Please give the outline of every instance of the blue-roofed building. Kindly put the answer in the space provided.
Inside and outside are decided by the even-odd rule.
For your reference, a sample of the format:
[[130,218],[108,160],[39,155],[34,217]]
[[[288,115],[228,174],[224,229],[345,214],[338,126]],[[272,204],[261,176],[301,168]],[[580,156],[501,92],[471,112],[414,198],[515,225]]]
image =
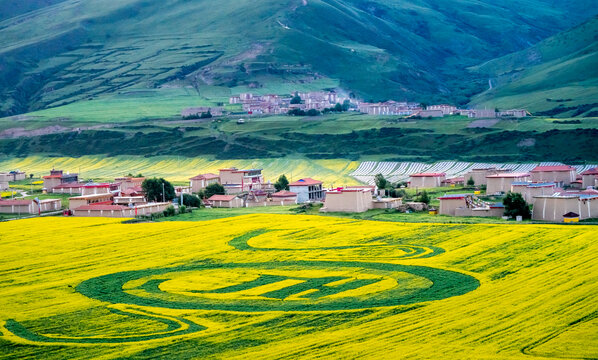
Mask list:
[[549,182],[535,183],[523,181],[520,181],[511,183],[511,192],[521,194],[525,201],[533,205],[535,201],[534,196],[550,195],[554,194],[558,190],[557,184],[553,182]]

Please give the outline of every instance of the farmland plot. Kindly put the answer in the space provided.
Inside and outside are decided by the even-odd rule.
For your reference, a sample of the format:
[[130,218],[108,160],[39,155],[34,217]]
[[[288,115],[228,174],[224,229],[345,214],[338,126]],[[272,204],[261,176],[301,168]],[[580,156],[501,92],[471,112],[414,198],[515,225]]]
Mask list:
[[[451,161],[444,161],[430,164],[415,162],[379,162],[369,161],[360,163],[359,165],[350,175],[358,181],[372,185],[375,183],[375,175],[380,174],[384,175],[387,179],[393,182],[404,181],[408,180],[411,174],[426,172],[446,173],[447,178],[462,176],[473,169],[493,167],[500,169],[507,169],[514,172],[529,172],[537,166],[563,165],[559,162],[523,163],[524,164],[515,163],[478,163]],[[574,165],[578,173],[597,166],[593,164],[586,164],[584,165]]]
[[598,290],[597,228],[589,226],[525,225],[458,225],[385,223],[312,216],[250,215],[211,221],[125,224],[113,219],[42,218],[0,223],[0,358],[60,359],[65,358],[293,358],[316,357],[355,358],[390,358],[529,359],[533,356],[552,358],[594,358],[598,356],[595,294]]

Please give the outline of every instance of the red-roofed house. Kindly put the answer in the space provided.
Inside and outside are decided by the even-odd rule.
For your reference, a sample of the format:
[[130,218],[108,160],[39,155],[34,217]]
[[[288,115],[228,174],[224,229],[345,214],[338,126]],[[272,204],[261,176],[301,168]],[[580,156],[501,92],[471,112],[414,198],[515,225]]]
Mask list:
[[74,210],[82,206],[89,205],[97,204],[106,205],[113,205],[113,195],[110,193],[103,193],[101,194],[94,194],[75,197],[69,198],[69,209]]
[[500,174],[489,175],[486,177],[487,185],[486,193],[489,194],[502,193],[506,193],[510,191],[513,183],[518,182],[527,182],[530,176],[528,173],[498,173]]
[[321,201],[325,198],[325,193],[322,186],[323,182],[310,178],[304,178],[289,184],[289,190],[297,194],[297,202],[302,203],[310,201]]
[[236,168],[229,168],[227,169],[220,169],[219,174],[220,183],[227,189],[227,193],[235,193],[256,190],[263,190],[267,187],[263,180],[262,169],[252,169],[240,170]]
[[410,175],[409,188],[416,188],[420,189],[440,187],[445,179],[446,180],[446,173],[419,173]]
[[576,170],[574,167],[567,165],[558,165],[554,166],[538,166],[531,171],[531,182],[554,182],[561,186],[565,185],[569,185],[576,180]]
[[581,173],[582,179],[582,188],[586,189],[587,188],[591,186],[595,187],[598,186],[598,168],[591,168]]
[[145,179],[145,177],[135,177],[126,176],[126,177],[115,178],[115,183],[120,184],[120,191],[124,191],[130,188],[141,188],[142,184]]
[[191,192],[196,193],[206,188],[207,186],[215,183],[219,183],[220,179],[218,175],[211,173],[201,174],[196,176],[189,179],[190,180]]
[[453,187],[457,185],[464,185],[465,183],[465,178],[463,177],[457,177],[448,179],[442,181],[442,186],[451,186]]
[[243,200],[235,195],[213,195],[208,199],[208,203],[213,207],[220,208],[238,208],[243,207]]
[[49,193],[56,187],[62,184],[71,183],[78,183],[78,174],[64,174],[62,170],[51,170],[51,174],[43,177],[44,187]]

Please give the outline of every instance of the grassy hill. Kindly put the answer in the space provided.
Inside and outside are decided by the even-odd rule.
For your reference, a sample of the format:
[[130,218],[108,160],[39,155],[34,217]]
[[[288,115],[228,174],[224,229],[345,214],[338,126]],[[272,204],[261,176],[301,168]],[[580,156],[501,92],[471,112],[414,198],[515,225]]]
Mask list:
[[470,96],[482,90],[486,80],[474,74],[468,74],[464,68],[526,47],[576,23],[597,11],[589,0],[555,2],[547,0],[458,1],[414,0],[402,2],[354,0],[341,2],[333,0],[295,0],[288,2],[269,0],[224,0],[217,3],[207,0],[181,1],[122,0],[117,2],[67,0],[63,1],[32,1],[27,5],[11,1],[3,3],[0,27],[0,115],[10,115],[127,93],[131,99],[143,102],[144,94],[135,92],[140,88],[161,90],[188,87],[198,102],[216,93],[222,98],[233,92],[247,91],[287,93],[297,88],[341,88],[368,99],[404,98],[409,100],[467,102]]
[[598,115],[598,16],[581,25],[549,38],[525,50],[491,61],[472,69],[477,73],[486,75],[493,83],[493,88],[473,98],[472,104],[479,106],[497,106],[501,108],[524,107],[536,112],[548,115],[571,116]]

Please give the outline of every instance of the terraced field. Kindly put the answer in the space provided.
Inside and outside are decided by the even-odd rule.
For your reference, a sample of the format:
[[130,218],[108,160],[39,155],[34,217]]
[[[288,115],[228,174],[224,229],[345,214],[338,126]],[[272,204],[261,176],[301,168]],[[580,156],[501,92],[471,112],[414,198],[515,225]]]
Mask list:
[[259,358],[451,358],[468,359],[597,358],[598,330],[596,302],[598,263],[595,259],[597,228],[588,226],[524,225],[471,225],[403,224],[322,217],[271,214],[244,216],[210,221],[123,224],[111,219],[42,218],[0,223],[0,358],[73,358]]
[[218,173],[218,169],[231,167],[244,168],[262,168],[265,179],[274,182],[281,174],[285,174],[290,179],[298,180],[303,177],[312,177],[323,181],[327,187],[331,185],[359,184],[357,180],[347,175],[357,167],[358,163],[345,160],[270,159],[242,160],[220,160],[214,161],[204,158],[190,158],[171,156],[145,158],[140,156],[120,156],[114,157],[92,156],[84,156],[79,158],[32,156],[24,158],[0,158],[0,169],[19,169],[39,176],[47,174],[52,167],[73,173],[79,172],[82,179],[95,179],[108,180],[131,173],[136,174],[141,173],[146,176],[153,177],[163,177],[172,181],[187,182],[190,177],[203,173],[211,172]]

